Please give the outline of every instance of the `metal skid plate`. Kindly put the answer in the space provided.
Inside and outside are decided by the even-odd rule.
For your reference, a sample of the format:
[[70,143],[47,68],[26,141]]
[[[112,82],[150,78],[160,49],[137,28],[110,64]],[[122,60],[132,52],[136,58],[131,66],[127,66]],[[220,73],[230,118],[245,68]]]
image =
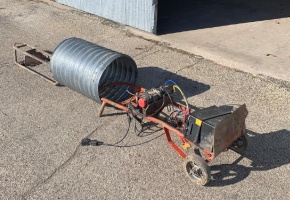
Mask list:
[[244,134],[245,126],[245,119],[248,113],[247,109],[245,104],[236,109],[235,111],[220,122],[219,122],[215,128],[214,135],[213,152],[213,156],[215,157],[219,154],[225,150],[236,140],[242,135]]
[[217,156],[220,153],[226,149],[238,138],[242,135],[244,130],[245,124],[245,120],[247,113],[246,107],[247,106],[243,105],[235,110],[232,106],[223,106],[219,107],[215,106],[210,107],[199,110],[192,113],[187,117],[186,125],[185,138],[192,142],[202,149],[213,153],[213,157]]

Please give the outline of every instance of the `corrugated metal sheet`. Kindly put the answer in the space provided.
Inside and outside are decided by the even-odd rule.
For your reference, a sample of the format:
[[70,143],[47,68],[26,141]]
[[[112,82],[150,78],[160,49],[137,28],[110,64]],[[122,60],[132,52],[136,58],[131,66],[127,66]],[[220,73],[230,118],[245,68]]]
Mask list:
[[101,98],[104,97],[113,101],[118,102],[127,99],[131,95],[126,91],[131,89],[127,86],[118,86],[110,87],[99,93],[99,88],[105,85],[117,82],[125,82],[135,84],[137,75],[137,66],[133,59],[128,56],[112,50],[108,49],[78,38],[70,38],[61,42],[54,51],[50,61],[51,71],[55,80],[61,84],[66,86],[102,104]]
[[157,13],[157,4],[158,0],[88,0],[90,1],[82,0],[57,0],[57,2],[91,13],[102,17],[143,30],[148,31],[146,32],[156,33]]

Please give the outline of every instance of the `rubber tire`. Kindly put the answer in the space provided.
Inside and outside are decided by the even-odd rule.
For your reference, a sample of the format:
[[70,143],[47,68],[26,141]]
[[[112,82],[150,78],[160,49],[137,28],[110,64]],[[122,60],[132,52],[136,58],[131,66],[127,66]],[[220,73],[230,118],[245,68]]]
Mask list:
[[[184,159],[183,164],[183,168],[185,172],[191,181],[199,185],[205,185],[210,181],[211,177],[211,171],[209,166],[202,157],[199,156],[195,154],[193,155],[189,155]],[[193,164],[197,167],[198,167],[198,170],[200,170],[202,176],[200,177],[198,177],[192,174],[192,170]]]
[[[249,137],[247,133],[245,133],[235,141],[229,148],[237,153],[241,154],[245,152],[248,146],[248,143]],[[241,146],[237,146],[234,144],[237,140],[241,140],[242,141],[242,145]]]

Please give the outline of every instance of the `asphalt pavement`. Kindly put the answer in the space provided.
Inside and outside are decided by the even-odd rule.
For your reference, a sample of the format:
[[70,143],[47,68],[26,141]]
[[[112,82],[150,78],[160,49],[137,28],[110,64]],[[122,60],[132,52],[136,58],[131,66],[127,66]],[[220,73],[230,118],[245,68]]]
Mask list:
[[[290,90],[289,83],[274,79],[266,79],[220,65],[203,57],[168,47],[167,43],[152,41],[135,35],[122,26],[79,11],[40,1],[22,0],[2,0],[0,6],[0,149],[0,199],[289,199],[290,161]],[[169,79],[175,80],[184,91],[191,105],[201,108],[213,105],[246,104],[249,112],[246,121],[250,144],[244,156],[228,151],[221,154],[210,163],[212,173],[211,182],[203,187],[191,183],[182,169],[182,159],[171,149],[159,127],[151,127],[141,138],[136,135],[133,124],[128,126],[127,116],[120,111],[107,107],[102,118],[96,116],[99,104],[65,87],[57,87],[14,65],[14,53],[11,46],[16,42],[23,42],[51,52],[63,40],[70,37],[78,37],[131,56],[137,62],[139,74],[138,84],[147,88],[159,86]],[[113,144],[123,138],[129,128],[128,135],[120,144],[128,147],[112,147],[108,146],[92,147],[80,147],[80,140],[86,136]],[[51,73],[43,65],[43,73]]]

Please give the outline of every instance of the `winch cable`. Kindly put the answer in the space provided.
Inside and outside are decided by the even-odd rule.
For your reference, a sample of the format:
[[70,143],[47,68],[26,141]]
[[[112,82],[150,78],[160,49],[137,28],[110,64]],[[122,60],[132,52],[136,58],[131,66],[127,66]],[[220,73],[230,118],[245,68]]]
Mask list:
[[[163,95],[163,100],[162,104],[153,114],[147,115],[145,116],[153,116],[159,112],[163,107],[165,103],[165,95]],[[148,105],[147,108],[145,110],[149,109],[148,108]]]

